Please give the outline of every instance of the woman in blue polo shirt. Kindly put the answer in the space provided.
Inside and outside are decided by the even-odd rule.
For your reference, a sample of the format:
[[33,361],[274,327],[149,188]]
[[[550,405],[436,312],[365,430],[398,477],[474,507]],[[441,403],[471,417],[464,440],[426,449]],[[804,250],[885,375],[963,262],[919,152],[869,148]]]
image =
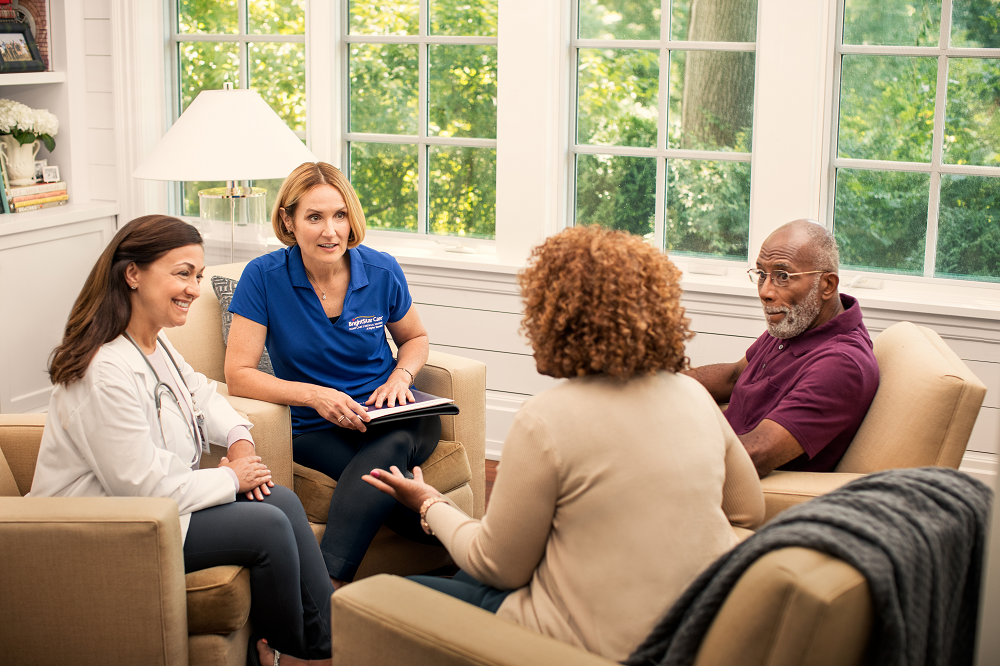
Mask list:
[[[225,365],[226,380],[232,394],[291,405],[294,461],[338,480],[321,549],[334,586],[353,580],[365,552],[382,523],[407,537],[426,542],[417,517],[361,480],[362,475],[377,467],[409,469],[430,457],[440,437],[440,418],[435,416],[371,426],[364,405],[382,406],[414,401],[409,388],[428,357],[428,336],[413,305],[403,273],[393,257],[360,245],[365,236],[365,218],[355,191],[342,172],[324,162],[302,164],[283,182],[272,216],[273,231],[288,247],[254,259],[245,267],[229,308],[233,315]],[[265,344],[271,360],[275,376],[256,370]],[[384,335],[387,328],[399,350],[395,360]]]

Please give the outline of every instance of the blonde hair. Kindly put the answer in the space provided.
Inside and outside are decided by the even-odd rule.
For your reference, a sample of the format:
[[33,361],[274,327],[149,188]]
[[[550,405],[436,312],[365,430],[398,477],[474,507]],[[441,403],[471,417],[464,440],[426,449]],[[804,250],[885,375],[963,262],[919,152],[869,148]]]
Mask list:
[[284,181],[280,189],[272,214],[272,227],[278,239],[288,247],[296,244],[294,233],[286,227],[281,215],[282,210],[289,219],[294,220],[297,206],[302,197],[317,185],[326,184],[335,187],[342,195],[346,203],[351,231],[348,244],[348,248],[354,248],[364,240],[366,228],[366,222],[359,198],[347,178],[340,170],[325,162],[306,162],[295,169]]

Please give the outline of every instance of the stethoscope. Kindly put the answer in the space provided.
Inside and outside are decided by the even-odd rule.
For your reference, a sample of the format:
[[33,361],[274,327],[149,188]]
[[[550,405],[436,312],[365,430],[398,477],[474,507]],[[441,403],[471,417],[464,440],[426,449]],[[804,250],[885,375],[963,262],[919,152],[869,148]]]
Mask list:
[[[146,355],[128,332],[126,331],[125,336],[137,350],[152,373],[156,381],[153,392],[161,436],[166,444],[162,420],[163,397],[167,396],[175,405],[177,412],[181,417],[187,427],[190,438],[196,445],[194,457],[190,464],[194,465],[200,458],[202,452],[209,453],[208,443],[204,435],[205,425],[205,419],[203,413],[198,409],[192,409],[195,419],[194,423],[184,416],[185,412],[171,386],[161,380]],[[186,390],[192,395],[190,390],[177,363],[167,347],[157,336],[157,341],[170,360]]]

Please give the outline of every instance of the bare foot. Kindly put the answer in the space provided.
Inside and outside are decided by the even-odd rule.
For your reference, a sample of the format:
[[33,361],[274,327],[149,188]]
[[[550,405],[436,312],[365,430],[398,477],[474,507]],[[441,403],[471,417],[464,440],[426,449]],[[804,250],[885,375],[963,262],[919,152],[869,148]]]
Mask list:
[[[282,653],[280,656],[280,666],[330,666],[332,663],[332,659],[318,660],[304,660]],[[275,663],[274,658],[275,651],[267,644],[266,639],[261,639],[257,645],[259,658],[262,666],[270,666]]]

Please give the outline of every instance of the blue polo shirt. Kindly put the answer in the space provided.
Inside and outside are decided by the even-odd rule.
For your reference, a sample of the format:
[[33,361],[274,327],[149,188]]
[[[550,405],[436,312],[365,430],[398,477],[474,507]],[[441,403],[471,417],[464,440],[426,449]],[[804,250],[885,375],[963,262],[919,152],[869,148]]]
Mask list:
[[[385,335],[385,324],[400,321],[413,304],[404,275],[396,260],[390,255],[360,245],[349,250],[350,280],[341,316],[334,325],[326,315],[321,303],[307,278],[299,247],[284,248],[252,260],[245,268],[233,295],[230,311],[267,327],[266,345],[276,376],[281,379],[330,387],[343,392],[363,403],[375,389],[386,381],[396,364]],[[330,423],[309,407],[291,406],[293,433],[298,434],[330,427]]]

